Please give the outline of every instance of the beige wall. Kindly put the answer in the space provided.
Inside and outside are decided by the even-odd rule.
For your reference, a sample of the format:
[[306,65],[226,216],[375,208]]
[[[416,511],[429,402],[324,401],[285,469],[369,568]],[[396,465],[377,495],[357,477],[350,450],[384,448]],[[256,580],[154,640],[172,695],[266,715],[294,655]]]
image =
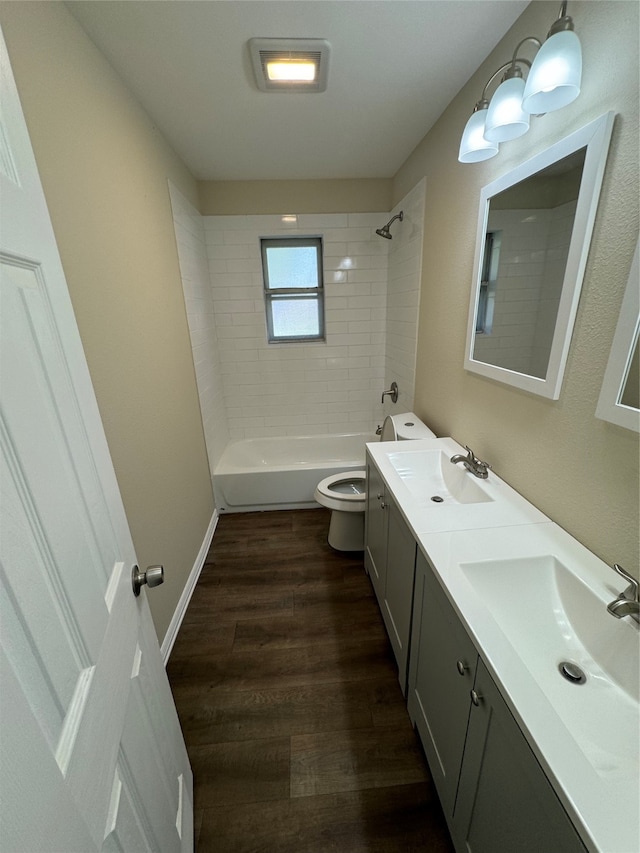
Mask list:
[[166,179],[170,178],[191,201],[197,202],[196,183],[62,3],[4,3],[0,8],[0,17],[38,165],[140,565],[163,562],[167,580],[149,598],[159,639],[163,638],[207,530],[213,506]]
[[331,180],[249,181],[199,181],[200,212],[204,215],[237,215],[280,214],[292,211],[299,214],[316,213],[359,213],[391,210],[392,179],[337,179]]
[[[534,120],[527,136],[503,145],[499,155],[485,163],[463,165],[457,162],[459,141],[464,125],[490,74],[509,57],[518,41],[529,34],[544,37],[559,8],[557,2],[533,2],[505,38],[451,104],[397,174],[394,183],[394,203],[425,174],[427,178],[424,252],[415,409],[439,434],[451,435],[494,464],[495,470],[550,517],[607,562],[617,561],[637,574],[639,514],[638,435],[594,418],[596,406],[638,233],[639,205],[638,159],[638,3],[634,2],[572,2],[569,9],[583,46],[583,83],[580,98],[562,110]],[[480,188],[550,144],[610,109],[617,115],[573,339],[560,400],[549,401],[463,371],[463,360]]]

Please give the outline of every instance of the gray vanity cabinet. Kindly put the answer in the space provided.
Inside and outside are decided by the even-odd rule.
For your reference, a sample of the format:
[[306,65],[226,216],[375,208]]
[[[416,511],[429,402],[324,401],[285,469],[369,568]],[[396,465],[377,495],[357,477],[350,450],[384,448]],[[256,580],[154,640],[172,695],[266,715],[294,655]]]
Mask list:
[[417,545],[412,533],[401,514],[395,502],[387,494],[386,503],[386,510],[388,517],[387,542],[387,562],[385,588],[381,608],[383,617],[398,666],[400,684],[404,695],[406,695],[407,676],[415,571]]
[[370,462],[367,467],[367,494],[365,536],[365,565],[369,572],[397,663],[402,692],[406,695],[408,656],[411,628],[415,565],[417,547],[415,539],[389,491],[384,489],[384,484],[375,467]]
[[418,550],[417,561],[408,691],[409,714],[419,733],[456,849],[462,853],[495,853],[499,851],[517,851],[523,853],[585,853],[585,848],[559,800],[466,631],[423,554]]
[[465,742],[470,709],[470,691],[473,687],[478,657],[477,652],[435,577],[422,552],[417,552],[412,639],[408,692],[408,709],[410,717],[420,736],[445,815],[451,827],[451,823]]
[[586,849],[484,664],[480,658],[474,686],[478,704],[472,704],[451,830],[456,849],[468,853],[494,853],[499,850],[527,853],[586,853]]
[[365,566],[370,576],[375,591],[380,601],[384,593],[384,587],[386,579],[387,541],[388,513],[386,512],[385,491],[385,484],[374,465],[368,462],[366,471],[367,475],[367,490],[365,520]]

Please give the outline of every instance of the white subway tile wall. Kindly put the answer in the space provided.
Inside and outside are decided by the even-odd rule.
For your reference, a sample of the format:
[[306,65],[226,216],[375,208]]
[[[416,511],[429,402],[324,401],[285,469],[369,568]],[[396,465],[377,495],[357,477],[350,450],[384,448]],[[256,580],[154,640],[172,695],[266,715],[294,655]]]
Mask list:
[[186,311],[191,340],[194,365],[210,471],[214,470],[229,439],[223,382],[214,317],[203,221],[199,211],[169,182],[170,194]]
[[[388,242],[376,236],[374,231],[386,222],[386,214],[347,214],[268,216],[203,216],[217,336],[230,438],[373,431],[382,413],[380,397],[384,385]],[[298,235],[323,237],[326,332],[325,342],[268,344],[267,339],[259,238]]]
[[414,406],[415,373],[423,246],[425,193],[426,179],[422,179],[393,210],[391,216],[403,211],[403,223],[398,220],[391,226],[392,239],[389,246],[386,327],[385,374],[385,390],[390,388],[391,381],[397,381],[399,388],[399,397],[396,405],[391,404],[389,396],[385,398],[384,413],[412,411]]
[[[403,199],[394,212],[404,209],[404,221],[394,223],[391,242],[374,234],[389,219],[390,213],[247,216],[202,216],[176,188],[170,185],[177,245],[207,449],[212,472],[229,440],[252,437],[372,431],[387,412],[412,410],[413,404],[423,231],[424,179]],[[323,237],[326,331],[326,342],[267,344],[259,238],[297,235]],[[395,380],[401,389],[398,404],[381,406],[381,393]]]

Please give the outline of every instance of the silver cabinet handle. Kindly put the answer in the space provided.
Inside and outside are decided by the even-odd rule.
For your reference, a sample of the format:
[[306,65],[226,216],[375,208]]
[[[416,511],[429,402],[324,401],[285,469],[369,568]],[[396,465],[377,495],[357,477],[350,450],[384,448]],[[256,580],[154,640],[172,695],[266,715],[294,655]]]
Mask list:
[[471,700],[474,706],[479,706],[482,700],[482,695],[478,693],[474,690],[472,689],[470,692]]
[[140,572],[137,566],[133,566],[132,573],[132,584],[134,596],[138,597],[142,586],[146,584],[150,587],[155,587],[161,585],[164,581],[164,570],[162,565],[148,566],[146,572]]
[[457,670],[460,675],[462,676],[466,673],[465,672],[469,670],[469,666],[459,659],[456,663]]

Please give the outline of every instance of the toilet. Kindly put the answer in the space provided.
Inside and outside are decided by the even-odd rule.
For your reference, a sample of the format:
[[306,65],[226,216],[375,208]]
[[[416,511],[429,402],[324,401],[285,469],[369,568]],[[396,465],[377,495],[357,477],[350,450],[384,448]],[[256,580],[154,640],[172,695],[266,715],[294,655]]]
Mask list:
[[[335,474],[324,479],[316,487],[314,498],[316,502],[332,511],[328,535],[328,544],[337,551],[362,551],[364,547],[364,524],[366,501],[366,471],[360,470]],[[387,441],[436,438],[435,434],[412,412],[408,412],[385,417],[379,441]]]

